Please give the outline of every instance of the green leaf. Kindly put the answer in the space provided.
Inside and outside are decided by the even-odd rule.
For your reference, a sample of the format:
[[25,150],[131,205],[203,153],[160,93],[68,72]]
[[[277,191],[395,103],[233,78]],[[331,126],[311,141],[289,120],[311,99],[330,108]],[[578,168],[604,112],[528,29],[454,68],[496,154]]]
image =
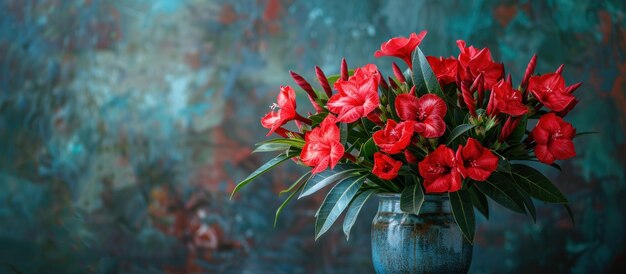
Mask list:
[[576,133],[575,137],[584,136],[582,135],[598,134],[599,132],[590,131],[588,132],[582,132]]
[[298,191],[299,190],[304,187],[304,184],[303,184],[299,186],[297,190],[291,193],[287,198],[279,207],[276,211],[275,216],[274,223],[274,227],[276,227],[279,216],[283,209],[293,198]]
[[424,194],[422,188],[417,180],[416,183],[408,186],[402,191],[400,199],[400,207],[403,212],[409,213],[417,215],[419,214],[421,207],[424,201]]
[[316,240],[327,231],[338,218],[343,211],[344,211],[355,196],[368,175],[364,175],[359,177],[350,177],[343,180],[332,188],[327,195],[320,208],[316,217],[315,228],[315,238]]
[[371,138],[366,141],[361,149],[361,153],[359,156],[369,160],[373,159],[373,156],[376,151],[377,153],[377,147],[373,140],[373,138]]
[[513,131],[507,139],[508,140],[510,144],[515,143],[520,143],[525,134],[528,120],[528,117],[529,116],[525,115],[520,118],[521,119],[518,125]]
[[556,169],[560,172],[562,172],[562,170],[561,166],[555,163],[551,164],[549,166]]
[[281,138],[277,139],[273,139],[261,142],[256,144],[256,146],[261,146],[265,144],[282,144],[291,146],[300,149],[304,147],[305,141],[301,139],[285,138]]
[[352,200],[344,218],[343,229],[345,235],[347,240],[349,240],[350,233],[351,229],[355,223],[356,219],[362,208],[366,202],[376,191],[374,190],[367,190],[360,193]]
[[418,46],[413,53],[413,66],[412,70],[413,72],[412,79],[415,84],[416,88],[416,94],[420,95],[424,94],[424,91],[435,94],[444,100],[450,106],[456,104],[450,98],[445,95],[438,81],[436,76],[426,58]]
[[503,158],[499,157],[498,165],[496,170],[504,173],[511,174],[511,165],[509,161],[507,160],[501,159]]
[[291,145],[282,143],[265,143],[267,144],[262,144],[258,146],[255,150],[252,151],[252,153],[264,152],[279,151],[285,151],[290,148],[291,148]]
[[574,215],[569,204],[563,204],[563,206],[564,206],[573,225],[575,226],[575,220]]
[[331,87],[333,87],[335,82],[340,78],[340,74],[333,74],[335,75],[331,75],[327,77],[327,79]]
[[468,241],[468,242],[472,243],[473,241],[475,230],[475,217],[470,195],[467,190],[460,190],[458,191],[449,193],[450,202],[453,215],[463,234]]
[[352,141],[347,141],[352,144],[345,150],[345,152],[350,153],[355,149],[361,148],[362,144],[362,139],[356,139]]
[[282,153],[276,157],[267,162],[256,170],[245,179],[238,184],[237,185],[231,194],[230,198],[231,200],[235,193],[254,179],[270,170],[278,165],[283,162],[298,155],[299,155],[299,151],[295,151],[289,150],[288,152]]
[[418,46],[413,53],[412,68],[413,73],[412,76],[412,80],[416,87],[416,91],[419,95],[424,93],[419,93],[425,91],[429,93],[435,93],[443,98],[443,92],[435,75],[426,58]]
[[489,208],[487,199],[484,193],[480,192],[481,191],[474,187],[468,189],[471,198],[473,206],[487,219],[489,219]]
[[298,199],[312,194],[316,192],[324,187],[333,183],[340,180],[350,176],[354,173],[363,170],[362,168],[358,168],[358,166],[351,164],[339,164],[332,170],[326,170],[320,173],[313,176],[307,182],[302,190],[301,194],[299,195]]
[[[305,182],[310,178],[311,172],[309,171],[304,174],[290,186],[290,187],[279,192],[279,196],[285,193],[291,192],[294,188],[302,182]],[[308,175],[309,177],[307,177]],[[299,187],[298,189],[300,189]]]
[[381,192],[399,193],[402,189],[400,189],[398,185],[397,185],[393,182],[387,180],[383,180],[379,178],[375,175],[370,173],[368,178],[370,182],[371,182],[382,189],[384,189],[385,190]]
[[399,120],[395,106],[395,102],[397,97],[397,94],[390,88],[384,92],[387,98],[388,102],[387,106],[389,107],[389,113],[394,120]]
[[559,203],[563,204],[568,202],[564,195],[558,190],[550,180],[538,171],[531,167],[519,164],[512,165],[513,176],[515,180],[522,188],[525,191],[531,196],[545,202],[552,203]]
[[319,113],[309,116],[309,119],[313,121],[312,126],[314,126],[320,124],[326,117],[330,113],[326,112],[322,112],[320,113]]
[[471,129],[475,127],[475,125],[469,124],[461,124],[453,129],[450,134],[446,143],[448,145],[450,145],[453,141],[464,133]]
[[340,123],[339,127],[340,129],[340,143],[345,147],[347,142],[348,134],[348,124],[346,123]]
[[536,209],[533,202],[531,198],[519,185],[515,184],[516,188],[521,196],[523,197],[523,202],[526,209],[526,211],[532,218],[534,223],[535,222],[536,224]]
[[[340,74],[336,74],[328,76],[327,77],[328,81],[331,87],[333,87],[335,82],[340,78]],[[354,74],[354,69],[350,69],[348,72],[348,75],[351,76]]]
[[474,185],[482,192],[501,205],[514,211],[523,214],[525,213],[524,208],[523,197],[519,193],[514,186],[515,182],[510,178],[504,174],[495,171],[488,179],[483,182],[478,182]]

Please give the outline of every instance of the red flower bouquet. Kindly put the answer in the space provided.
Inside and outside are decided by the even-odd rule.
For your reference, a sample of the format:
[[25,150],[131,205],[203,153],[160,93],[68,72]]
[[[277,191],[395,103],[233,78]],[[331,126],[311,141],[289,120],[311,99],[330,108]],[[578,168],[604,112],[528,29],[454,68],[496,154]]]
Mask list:
[[[375,57],[391,56],[402,59],[408,67],[404,73],[397,64],[392,63],[393,77],[385,78],[375,65],[369,64],[350,71],[344,59],[338,75],[328,77],[316,66],[316,77],[322,89],[316,90],[301,75],[291,72],[293,79],[306,93],[317,113],[302,116],[296,109],[296,93],[292,87],[283,86],[271,111],[260,120],[263,126],[281,137],[260,143],[254,152],[281,152],[278,156],[269,161],[237,185],[233,194],[265,172],[290,159],[311,169],[284,191],[290,194],[277,212],[276,218],[284,206],[296,196],[305,197],[328,186],[332,186],[316,216],[316,238],[325,233],[344,211],[349,210],[343,224],[347,236],[364,202],[375,193],[399,193],[403,212],[418,214],[426,194],[448,195],[454,217],[468,241],[473,241],[475,226],[473,207],[488,218],[488,201],[492,200],[511,210],[536,216],[533,199],[567,206],[568,201],[546,176],[526,163],[535,161],[560,169],[555,161],[574,157],[576,153],[572,139],[577,135],[574,127],[562,118],[579,102],[572,94],[581,84],[567,86],[561,74],[562,67],[551,73],[535,76],[536,56],[532,57],[519,85],[514,86],[511,75],[505,76],[503,64],[495,62],[488,48],[481,49],[466,45],[465,41],[457,41],[460,52],[457,57],[424,56],[419,45],[427,33],[423,33],[394,38],[382,44]],[[298,127],[285,127],[290,122],[296,123]]]

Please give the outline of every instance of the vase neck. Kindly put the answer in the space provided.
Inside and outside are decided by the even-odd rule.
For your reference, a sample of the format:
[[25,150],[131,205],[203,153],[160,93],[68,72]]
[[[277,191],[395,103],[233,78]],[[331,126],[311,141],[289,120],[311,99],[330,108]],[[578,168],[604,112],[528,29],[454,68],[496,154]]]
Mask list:
[[[431,214],[436,213],[447,214],[451,213],[451,209],[448,195],[444,194],[426,194],[424,200],[424,201],[420,210],[420,214]],[[380,212],[401,213],[405,213],[401,210],[400,201],[400,194],[379,194],[379,207],[378,211]]]

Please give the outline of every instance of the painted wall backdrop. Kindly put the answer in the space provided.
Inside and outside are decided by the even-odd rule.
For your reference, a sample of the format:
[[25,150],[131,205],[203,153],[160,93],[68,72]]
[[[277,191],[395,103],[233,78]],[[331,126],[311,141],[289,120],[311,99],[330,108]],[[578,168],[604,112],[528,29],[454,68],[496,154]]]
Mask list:
[[563,62],[568,83],[581,81],[585,84],[576,94],[582,101],[568,119],[580,130],[600,133],[576,139],[578,158],[561,163],[566,172],[546,171],[571,200],[577,223],[572,225],[562,207],[539,206],[537,223],[493,204],[491,220],[478,219],[472,273],[623,273],[625,256],[626,172],[626,4],[623,0],[478,1],[349,1],[241,0],[237,1],[171,0],[0,0],[0,273],[372,273],[368,233],[376,205],[370,202],[347,242],[338,227],[315,243],[313,239],[313,215],[323,195],[296,202],[286,209],[273,229],[274,211],[285,197],[278,197],[278,191],[299,177],[300,169],[294,163],[270,172],[231,201],[228,197],[235,184],[268,158],[249,154],[253,145],[267,133],[258,123],[274,100],[280,84],[294,84],[287,73],[290,69],[314,80],[314,64],[331,74],[338,72],[341,56],[353,67],[374,61],[389,75],[390,60],[373,59],[373,52],[388,38],[426,29],[430,31],[421,46],[428,55],[458,55],[455,39],[464,39],[477,46],[490,48],[518,82],[533,52],[539,55],[538,72],[550,72]]

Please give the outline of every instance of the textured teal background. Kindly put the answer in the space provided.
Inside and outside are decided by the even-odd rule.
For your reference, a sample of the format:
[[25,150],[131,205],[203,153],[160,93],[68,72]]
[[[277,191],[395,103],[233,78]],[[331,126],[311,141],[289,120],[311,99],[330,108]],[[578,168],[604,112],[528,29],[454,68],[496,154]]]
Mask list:
[[426,29],[430,32],[421,46],[427,55],[458,55],[455,39],[465,39],[471,44],[490,47],[496,58],[503,61],[517,84],[532,53],[539,54],[538,72],[546,73],[565,63],[567,84],[581,81],[586,84],[575,94],[583,101],[568,118],[579,130],[601,132],[576,139],[578,157],[562,163],[564,174],[544,170],[569,197],[577,220],[573,227],[561,207],[539,206],[537,223],[492,204],[492,220],[479,219],[471,273],[623,273],[625,256],[626,172],[626,1],[361,1],[240,0],[236,1],[111,0],[0,0],[0,273],[152,273],[156,272],[255,273],[371,273],[369,227],[376,205],[372,202],[361,216],[348,243],[337,228],[316,243],[313,239],[313,214],[323,195],[299,201],[284,211],[276,229],[271,226],[275,209],[283,200],[277,191],[299,176],[299,168],[290,163],[256,181],[232,202],[227,198],[235,183],[263,162],[266,156],[249,156],[250,148],[266,134],[257,121],[267,112],[281,84],[294,84],[288,77],[288,69],[314,80],[313,65],[320,65],[328,74],[337,73],[341,57],[346,57],[352,67],[375,61],[388,75],[390,60],[373,59],[373,52],[388,38]]

